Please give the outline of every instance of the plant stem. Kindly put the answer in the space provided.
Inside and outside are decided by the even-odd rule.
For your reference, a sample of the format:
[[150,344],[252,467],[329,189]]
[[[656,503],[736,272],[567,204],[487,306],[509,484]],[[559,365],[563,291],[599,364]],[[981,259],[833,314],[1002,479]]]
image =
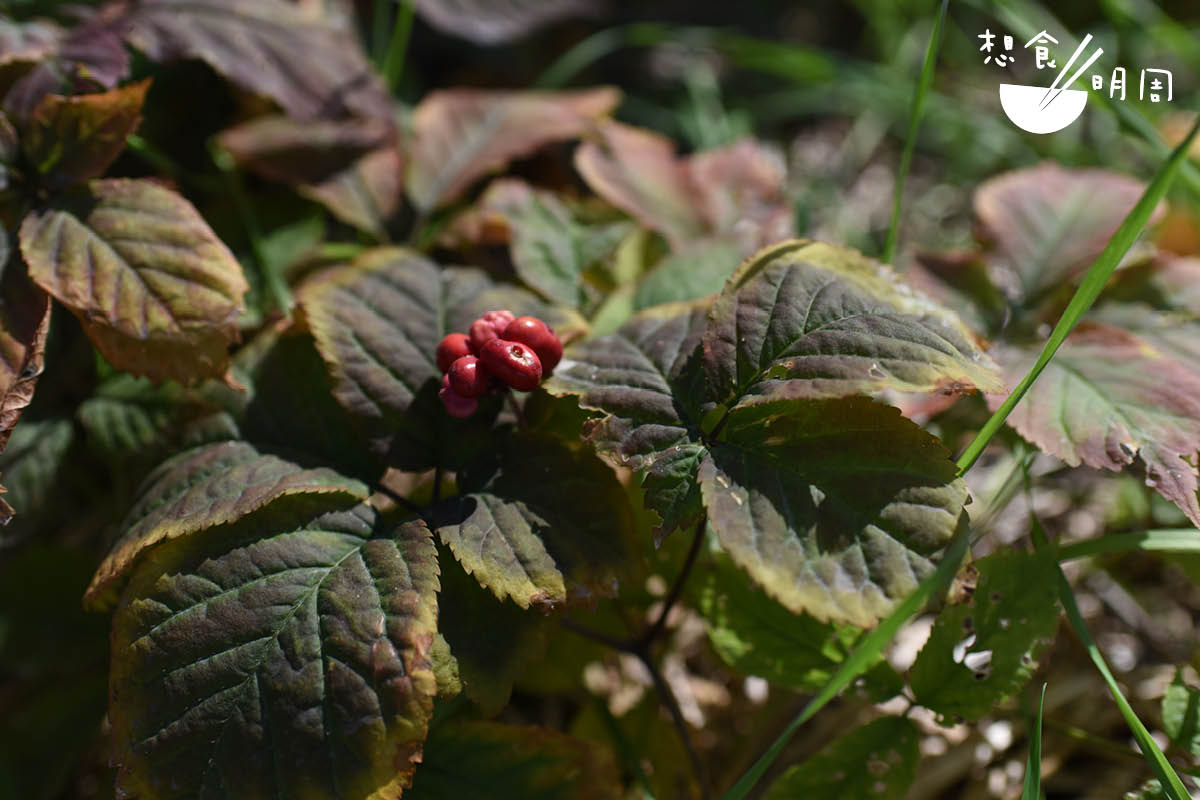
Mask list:
[[668,616],[679,599],[696,561],[706,528],[707,518],[702,517],[694,531],[691,545],[682,568],[671,589],[656,620],[638,639],[633,645],[638,653],[646,652],[665,627]]
[[923,113],[926,98],[932,83],[941,33],[948,6],[948,0],[942,0],[939,12],[934,22],[919,81],[913,97],[907,134],[896,178],[892,214],[886,240],[881,259],[885,263],[891,263],[894,259],[898,236],[904,188],[915,149],[917,135]]
[[621,652],[637,654],[632,642],[600,632],[579,624],[567,618],[563,618],[560,623],[563,628],[582,637]]
[[506,399],[517,420],[519,428],[524,429],[528,427],[526,419],[521,406],[516,402],[515,398],[511,392],[506,392]]
[[380,483],[371,484],[371,489],[385,495],[399,505],[425,519],[424,511],[421,507],[389,488]]
[[670,687],[662,676],[657,667],[645,653],[638,653],[639,657],[649,673],[661,701],[667,708],[689,759],[703,798],[709,800],[711,793],[706,777],[706,772],[693,743],[680,707]]

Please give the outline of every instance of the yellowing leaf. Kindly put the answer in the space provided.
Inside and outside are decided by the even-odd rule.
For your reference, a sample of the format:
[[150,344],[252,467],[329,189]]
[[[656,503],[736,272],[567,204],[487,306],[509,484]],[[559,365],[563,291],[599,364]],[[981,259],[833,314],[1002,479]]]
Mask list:
[[85,191],[59,197],[48,206],[28,214],[20,229],[21,248],[33,280],[76,313],[100,352],[118,368],[158,380],[170,378],[186,381],[224,374],[229,362],[227,346],[237,338],[237,320],[248,285],[236,260],[191,204],[175,193],[147,180],[92,180]]

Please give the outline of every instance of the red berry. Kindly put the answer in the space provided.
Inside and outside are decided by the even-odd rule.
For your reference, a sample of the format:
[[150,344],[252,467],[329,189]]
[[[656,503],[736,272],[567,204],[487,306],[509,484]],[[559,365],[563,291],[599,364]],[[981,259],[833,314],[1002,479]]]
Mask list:
[[449,384],[449,376],[444,374],[441,388],[439,392],[439,396],[447,412],[452,416],[458,418],[466,418],[472,415],[478,408],[478,401],[473,397],[465,397],[457,393]]
[[543,377],[548,377],[561,359],[563,351],[562,343],[551,328],[538,318],[530,316],[524,316],[516,319],[509,324],[501,338],[522,343],[534,350],[542,365]]
[[468,336],[461,333],[450,333],[443,338],[437,347],[436,360],[439,370],[445,373],[456,360],[471,353]]
[[539,384],[542,374],[541,362],[534,351],[522,343],[493,338],[482,347],[480,359],[488,371],[500,378],[510,387],[523,392],[532,391]]
[[469,331],[470,345],[474,354],[479,356],[485,343],[490,340],[500,338],[505,329],[514,319],[514,314],[507,310],[496,310],[487,312],[472,324]]
[[487,392],[491,385],[491,376],[475,356],[467,355],[456,360],[451,366],[448,372],[449,385],[452,390],[463,397],[477,397]]

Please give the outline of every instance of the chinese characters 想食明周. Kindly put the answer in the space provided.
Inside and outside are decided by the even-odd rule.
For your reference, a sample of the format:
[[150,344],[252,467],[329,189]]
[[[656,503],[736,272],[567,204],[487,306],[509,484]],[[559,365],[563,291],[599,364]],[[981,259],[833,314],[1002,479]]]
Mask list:
[[[1169,70],[1158,68],[1142,68],[1138,85],[1138,99],[1156,103],[1173,101],[1173,76]],[[984,64],[994,63],[997,67],[1006,68],[1017,60],[1011,53],[1014,47],[1013,36],[1002,35],[1003,51],[993,56],[993,51],[1001,47],[996,41],[998,35],[986,29],[976,37],[982,41],[979,51],[985,53]],[[1044,30],[1026,42],[1023,49],[1033,49],[1033,62],[1037,70],[1057,69],[1057,61],[1050,53],[1050,45],[1057,45],[1059,41]],[[1119,66],[1114,68],[1108,78],[1109,98],[1126,100],[1127,70]],[[1105,84],[1106,76],[1094,73],[1090,77],[1091,89],[1102,92]]]

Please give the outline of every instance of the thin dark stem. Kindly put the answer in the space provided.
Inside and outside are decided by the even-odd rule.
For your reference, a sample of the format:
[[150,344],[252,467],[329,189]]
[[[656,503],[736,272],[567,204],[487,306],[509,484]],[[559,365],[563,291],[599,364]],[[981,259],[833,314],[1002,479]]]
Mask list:
[[515,398],[511,392],[506,392],[506,399],[517,420],[519,428],[524,429],[528,427],[523,410],[517,403]]
[[679,599],[696,561],[704,535],[707,520],[703,516],[694,530],[692,542],[684,564],[670,591],[656,620],[636,641],[635,646],[640,651],[647,650],[665,628],[669,614]]
[[706,776],[706,772],[693,743],[680,707],[670,687],[662,676],[657,667],[645,653],[638,653],[639,657],[649,673],[661,702],[665,705],[671,717],[686,752],[704,800],[710,800],[711,793]]
[[569,619],[564,618],[560,621],[563,628],[582,637],[602,645],[607,646],[622,652],[635,653],[634,647],[631,642],[600,632],[579,624]]
[[423,518],[425,517],[424,511],[421,507],[389,488],[381,484],[373,484],[372,489],[385,495],[399,505]]

